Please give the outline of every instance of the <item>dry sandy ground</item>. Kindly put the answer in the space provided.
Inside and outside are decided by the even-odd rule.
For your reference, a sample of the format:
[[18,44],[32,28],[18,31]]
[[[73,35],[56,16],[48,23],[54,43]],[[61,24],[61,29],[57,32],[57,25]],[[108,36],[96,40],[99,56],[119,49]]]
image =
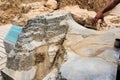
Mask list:
[[[31,8],[27,6],[27,8],[24,12],[25,7],[23,6],[21,6],[21,4],[25,3],[23,4],[28,5],[35,2],[39,2],[44,1],[46,2],[48,0],[24,0],[26,1],[22,0],[0,0],[0,25],[4,24],[11,23],[14,18],[19,15],[22,15],[31,9]],[[111,0],[57,0],[58,4],[58,8],[61,8],[68,5],[77,5],[75,4],[79,5],[80,8],[82,8],[96,11],[103,6],[109,1]],[[39,7],[41,7],[41,5],[36,6]],[[48,12],[52,12],[50,11],[48,10]],[[40,11],[42,10],[37,10]]]

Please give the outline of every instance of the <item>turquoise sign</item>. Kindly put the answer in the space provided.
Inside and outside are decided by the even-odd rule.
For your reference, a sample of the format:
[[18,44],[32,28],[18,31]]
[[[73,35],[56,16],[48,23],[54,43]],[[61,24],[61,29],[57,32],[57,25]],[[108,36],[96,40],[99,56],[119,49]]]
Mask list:
[[22,27],[14,25],[12,25],[12,26],[7,34],[5,38],[5,40],[9,41],[13,43],[16,43],[17,40],[20,33],[21,33],[22,29]]

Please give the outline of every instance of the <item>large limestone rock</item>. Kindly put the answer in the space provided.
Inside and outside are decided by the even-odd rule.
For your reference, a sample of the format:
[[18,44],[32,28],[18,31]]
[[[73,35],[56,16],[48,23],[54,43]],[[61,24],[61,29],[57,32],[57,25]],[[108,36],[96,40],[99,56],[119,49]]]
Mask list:
[[[63,21],[63,20],[68,18],[70,17],[65,14],[61,15],[54,15],[54,17],[51,13],[50,15],[39,16],[32,19],[28,20],[27,24],[24,26],[22,31],[19,36],[14,48],[8,55],[6,69],[2,72],[5,73],[8,75],[11,75],[10,73],[11,71],[13,72],[12,76],[11,77],[15,80],[32,80],[33,78],[36,80],[40,80],[51,70],[56,67],[60,66],[64,61],[64,57],[65,53],[66,53],[63,45],[62,45],[64,41],[68,28],[68,24],[67,26]],[[33,77],[27,77],[31,75],[31,73]],[[25,73],[26,75],[22,74]],[[34,73],[34,74],[32,73],[33,71]]]
[[[22,33],[20,34],[17,42],[14,49],[8,54],[7,67],[7,68],[3,70],[3,72],[11,77],[15,80],[32,80],[34,77],[34,80],[85,80],[115,80],[116,78],[117,67],[119,55],[119,49],[114,49],[114,44],[115,38],[120,38],[119,34],[120,30],[119,28],[114,29],[107,31],[103,31],[99,32],[94,30],[88,29],[80,25],[74,21],[70,13],[66,14],[59,14],[55,15],[51,14],[36,17],[29,20],[23,29]],[[11,72],[15,74],[10,74]],[[27,77],[30,76],[32,77]]]

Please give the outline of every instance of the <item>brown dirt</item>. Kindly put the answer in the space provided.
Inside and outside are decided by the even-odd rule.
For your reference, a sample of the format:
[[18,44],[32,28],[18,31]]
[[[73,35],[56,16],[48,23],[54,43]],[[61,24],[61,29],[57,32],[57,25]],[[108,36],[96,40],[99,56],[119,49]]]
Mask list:
[[[44,1],[42,0],[0,0],[0,25],[7,24],[7,23],[11,23],[14,18],[17,16],[15,15],[24,14],[21,10],[20,4],[24,3],[27,4],[38,1],[41,2],[39,1]],[[58,4],[59,8],[69,5],[77,5],[75,4],[79,5],[80,8],[84,8],[89,10],[93,10],[97,11],[109,1],[111,0],[57,0],[58,2]],[[47,0],[43,0],[45,1]]]
[[11,22],[15,17],[16,15],[21,14],[22,14],[22,13],[21,9],[20,4],[25,3],[27,4],[30,3],[38,1],[43,1],[41,0],[0,0],[0,25],[7,24],[7,23],[11,23]]
[[93,10],[97,11],[107,3],[112,0],[57,0],[59,3],[59,7],[62,7],[68,5],[77,5],[75,4],[79,5],[80,8],[89,9],[89,10]]

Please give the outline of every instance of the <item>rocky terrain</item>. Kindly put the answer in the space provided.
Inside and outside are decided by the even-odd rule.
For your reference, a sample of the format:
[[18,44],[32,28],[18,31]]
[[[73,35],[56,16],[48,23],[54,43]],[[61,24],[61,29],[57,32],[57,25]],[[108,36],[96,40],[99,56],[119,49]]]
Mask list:
[[[11,23],[23,27],[15,28],[22,30],[17,37],[14,37],[16,34],[9,35],[16,39],[16,42],[12,42],[6,38],[4,40],[4,47],[6,51],[7,56],[6,67],[2,71],[2,77],[6,80],[63,80],[116,80],[117,70],[120,50],[114,47],[114,43],[116,38],[120,38],[120,15],[112,14],[105,16],[104,21],[99,20],[97,24],[94,27],[91,23],[92,18],[93,19],[96,14],[95,10],[96,11],[101,8],[101,6],[105,5],[109,0],[68,0],[28,0],[24,1],[20,0],[1,0],[0,5],[0,25]],[[16,29],[15,33],[19,32]]]
[[[3,76],[5,80],[9,80],[10,79],[8,76],[15,80],[68,80],[81,80],[79,79],[86,80],[112,80],[116,79],[116,73],[118,64],[119,54],[119,49],[114,48],[114,43],[116,38],[120,38],[119,34],[120,30],[119,28],[112,29],[108,31],[98,31],[90,29],[88,29],[77,23],[73,20],[71,13],[57,14],[53,13],[55,14],[47,14],[42,16],[38,16],[34,18],[32,18],[28,20],[26,25],[22,28],[22,32],[19,35],[17,40],[14,44],[5,40],[5,45],[9,45],[4,47],[8,53],[6,66],[2,71],[2,76]],[[11,47],[13,44],[15,46]]]
[[[111,28],[117,27],[118,27],[119,23],[119,17],[113,16],[106,20],[105,18],[105,23],[101,24],[101,22],[98,23],[97,27],[95,26],[91,26],[91,19],[95,16],[95,12],[93,11],[97,11],[109,1],[110,0],[83,0],[85,1],[79,0],[65,0],[67,1],[61,0],[43,0],[29,0],[25,1],[19,0],[16,1],[12,0],[1,0],[0,3],[0,25],[7,24],[5,23],[10,23],[23,26],[24,25],[25,25],[28,19],[33,17],[38,16],[49,13],[58,12],[56,13],[71,12],[74,18],[79,24],[84,25],[87,27],[99,30],[107,30],[112,27],[111,26],[111,24],[109,25],[105,25],[109,23],[115,22],[115,26]],[[117,26],[116,24],[117,21]]]

